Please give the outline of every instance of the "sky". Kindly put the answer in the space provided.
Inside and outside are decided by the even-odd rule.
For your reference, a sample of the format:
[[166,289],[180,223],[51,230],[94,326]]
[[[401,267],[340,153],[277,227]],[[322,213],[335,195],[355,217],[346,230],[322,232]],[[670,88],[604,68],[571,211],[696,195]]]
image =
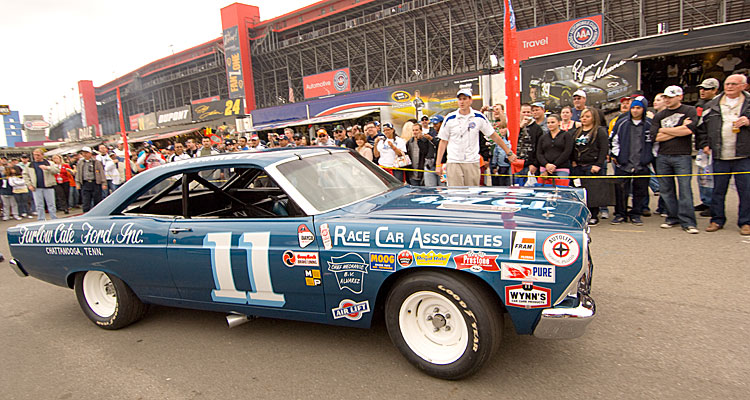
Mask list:
[[[43,115],[46,121],[55,120],[80,109],[77,87],[78,80],[92,80],[95,86],[100,86],[153,61],[222,36],[220,9],[235,2],[227,0],[131,0],[123,1],[101,0],[27,0],[23,1],[3,0],[0,6],[0,35],[2,46],[3,61],[0,65],[0,104],[6,104],[23,115]],[[266,20],[314,3],[314,0],[287,0],[261,1],[256,0],[243,3],[259,6],[261,19]]]

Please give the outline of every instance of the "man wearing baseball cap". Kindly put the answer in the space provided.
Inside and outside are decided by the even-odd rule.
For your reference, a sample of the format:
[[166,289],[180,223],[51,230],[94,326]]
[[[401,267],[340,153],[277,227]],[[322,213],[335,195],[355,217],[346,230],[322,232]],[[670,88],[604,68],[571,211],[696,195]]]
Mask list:
[[[720,84],[718,80],[714,78],[707,78],[698,86],[700,98],[695,106],[697,111],[697,115],[701,117],[706,104],[707,103],[716,97],[719,91]],[[698,181],[699,195],[701,202],[702,203],[694,207],[695,211],[700,212],[699,216],[706,217],[710,217],[710,206],[713,187],[707,187],[705,183],[701,185],[702,177],[696,175],[696,180]],[[699,145],[696,141],[696,150],[702,150],[697,146]]]
[[[425,171],[424,176],[424,186],[430,187],[441,186],[445,186],[445,182],[440,182],[439,175],[431,171],[435,171],[437,151],[440,141],[438,137],[438,132],[444,120],[444,116],[436,114],[429,118],[429,123],[432,124],[427,133],[423,133],[424,137],[430,141],[430,148],[426,157],[424,167]],[[446,160],[445,155],[440,162],[442,165]]]
[[[574,121],[580,122],[580,115],[583,110],[587,107],[587,95],[585,91],[580,88],[573,93],[572,98],[574,107],[571,109],[572,115],[571,120]],[[606,118],[602,110],[593,106],[589,106],[589,108],[596,110],[599,118],[599,126],[606,126]]]
[[[510,162],[515,160],[516,156],[495,131],[490,123],[483,114],[471,108],[473,94],[471,88],[462,88],[457,93],[458,109],[447,115],[439,131],[438,136],[441,140],[438,148],[436,160],[438,160],[436,167],[438,171],[446,170],[448,186],[479,186],[480,176],[479,133],[483,134],[487,140],[491,139],[505,150]],[[447,149],[448,153],[447,163],[444,168],[441,161]]]
[[[694,107],[682,104],[683,92],[681,87],[672,85],[666,88],[664,92],[664,100],[667,107],[655,115],[652,125],[652,134],[658,148],[656,162],[657,174],[664,175],[688,175],[692,173],[692,143],[691,136],[695,133],[698,120],[697,112]],[[674,177],[659,177],[660,195],[664,201],[667,217],[661,228],[667,229],[680,224],[686,233],[697,234],[696,222],[690,176],[680,176],[676,178],[679,186],[679,195],[676,186]]]

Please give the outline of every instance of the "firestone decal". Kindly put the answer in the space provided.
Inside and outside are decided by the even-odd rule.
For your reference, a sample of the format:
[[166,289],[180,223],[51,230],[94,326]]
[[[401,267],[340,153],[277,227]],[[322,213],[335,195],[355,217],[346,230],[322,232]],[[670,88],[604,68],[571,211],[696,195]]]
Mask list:
[[332,309],[333,319],[339,319],[344,318],[355,321],[361,319],[363,314],[371,311],[370,310],[369,301],[356,302],[353,300],[347,299],[343,299],[339,304],[337,308]]
[[573,237],[567,234],[559,233],[550,236],[544,241],[543,248],[544,257],[552,264],[562,267],[568,266],[574,263],[578,258],[580,250],[578,243]]
[[356,294],[362,294],[364,275],[368,273],[368,265],[358,253],[348,253],[339,257],[332,257],[328,264],[328,271],[333,272],[339,285],[340,290],[346,289]]
[[505,303],[507,306],[523,308],[529,309],[534,308],[545,308],[550,306],[551,293],[551,289],[542,287],[535,286],[532,284],[520,284],[518,285],[506,286],[505,291],[506,299]]
[[498,255],[487,255],[482,252],[471,252],[463,254],[454,257],[454,261],[458,270],[469,269],[474,272],[480,272],[484,271],[491,272],[496,272],[500,270],[496,262]]
[[549,265],[528,264],[516,263],[507,263],[503,262],[501,265],[501,279],[506,280],[528,282],[534,282],[555,283],[555,274],[556,270],[555,266]]

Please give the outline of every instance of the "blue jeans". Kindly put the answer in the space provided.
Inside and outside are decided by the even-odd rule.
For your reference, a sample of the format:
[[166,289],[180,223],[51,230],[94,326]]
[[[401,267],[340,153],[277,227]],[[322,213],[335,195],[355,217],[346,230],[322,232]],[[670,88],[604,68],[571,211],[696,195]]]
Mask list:
[[[660,197],[664,200],[664,204],[666,208],[667,217],[665,222],[671,224],[679,224],[684,228],[697,226],[693,204],[693,197],[690,176],[677,177],[677,183],[679,186],[679,196],[675,183],[675,177],[659,177],[660,193]],[[692,159],[690,155],[658,155],[656,161],[658,174],[663,175],[684,175],[692,173]]]
[[699,186],[699,196],[702,204],[710,206],[713,190],[713,188],[709,187]]
[[[714,175],[714,185],[710,207],[711,215],[711,221],[723,226],[726,222],[725,207],[725,199],[730,179],[732,175]],[[736,174],[734,177],[739,199],[738,226],[750,225],[750,174]],[[713,173],[742,172],[750,171],[750,158],[744,158],[735,160],[713,160]]]
[[33,196],[36,206],[36,210],[38,214],[38,220],[42,221],[46,219],[45,216],[44,205],[47,204],[47,210],[51,219],[57,219],[55,212],[56,212],[55,193],[54,188],[37,188],[32,192]]

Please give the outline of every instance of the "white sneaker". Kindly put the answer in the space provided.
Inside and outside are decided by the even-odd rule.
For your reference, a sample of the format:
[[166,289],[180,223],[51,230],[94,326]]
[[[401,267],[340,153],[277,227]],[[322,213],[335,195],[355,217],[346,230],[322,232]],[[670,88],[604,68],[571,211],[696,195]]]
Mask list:
[[696,227],[692,226],[687,227],[683,228],[684,231],[690,234],[698,234],[699,232],[699,231]]
[[673,228],[673,227],[677,225],[678,224],[670,224],[665,222],[660,225],[660,228],[667,229]]
[[22,218],[18,216],[14,217],[16,220],[22,220]]
[[27,215],[27,218],[32,219],[36,218],[32,215]]
[[7,217],[3,217],[2,220],[4,221],[8,221],[9,218]]
[[602,219],[608,219],[609,217],[609,212],[607,210],[603,210],[602,212],[601,210],[600,217]]

